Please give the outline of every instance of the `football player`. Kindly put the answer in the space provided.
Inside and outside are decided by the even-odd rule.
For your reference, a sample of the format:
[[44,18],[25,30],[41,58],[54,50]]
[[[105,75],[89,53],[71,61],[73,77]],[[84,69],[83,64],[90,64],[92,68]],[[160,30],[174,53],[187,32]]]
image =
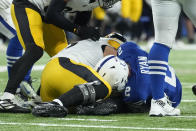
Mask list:
[[[152,97],[152,93],[151,86],[152,84],[150,80],[149,69],[150,69],[148,63],[148,54],[144,51],[137,45],[135,43],[129,42],[122,45],[121,46],[118,50],[118,57],[122,59],[131,66],[131,75],[128,79],[128,82],[125,89],[124,94],[124,99],[125,103],[130,104],[137,104],[139,101],[139,104],[144,103],[150,98]],[[180,115],[180,110],[176,108],[179,104],[181,100],[182,91],[180,82],[176,76],[173,68],[168,65],[169,66],[165,67],[166,72],[166,76],[163,84],[164,97],[165,95],[164,100],[168,103],[170,103],[171,108],[167,107],[171,112],[164,113],[160,114],[158,114],[159,116],[172,115]],[[156,112],[156,110],[151,110],[151,112],[154,111]],[[156,101],[159,102],[161,105],[161,101]],[[165,106],[163,103],[162,104]]]
[[[0,32],[6,36],[9,40],[9,42],[6,54],[7,56],[7,62],[8,76],[12,75],[10,74],[13,64],[22,56],[23,50],[23,49],[19,41],[13,24],[10,11],[10,7],[12,2],[12,0],[1,0],[0,3]],[[30,85],[31,81],[30,74],[31,70],[29,70],[27,74],[24,78],[22,83],[26,83]],[[20,89],[19,87],[18,89]]]
[[[128,77],[128,81],[122,94],[116,97],[113,97],[107,100],[107,99],[102,102],[97,102],[94,108],[90,107],[81,107],[77,110],[78,114],[99,115],[105,115],[113,113],[120,113],[124,112],[133,113],[145,112],[149,111],[150,103],[149,101],[152,99],[152,92],[151,85],[152,85],[150,80],[148,60],[148,53],[143,50],[136,44],[132,42],[128,42],[121,45],[118,50],[118,57],[126,62],[129,66],[130,72]],[[172,112],[163,113],[159,114],[158,116],[162,116],[169,115],[169,116],[180,115],[180,110],[176,108],[180,103],[182,94],[182,89],[181,84],[179,80],[176,76],[174,71],[172,67],[168,66],[167,65],[166,70],[167,70],[163,88],[164,92],[164,98],[167,103],[171,106],[171,108],[167,107]],[[166,105],[160,101],[156,101],[160,103],[158,104],[163,104],[164,107]],[[158,110],[151,110],[151,112],[154,111],[156,112]]]
[[196,1],[194,0],[188,0],[190,1],[182,0],[151,0],[152,9],[153,13],[153,18],[155,30],[155,41],[150,51],[149,56],[149,61],[148,61],[150,68],[150,78],[152,86],[152,94],[153,98],[151,102],[151,109],[149,113],[150,116],[157,116],[167,114],[165,115],[174,113],[175,109],[171,110],[173,107],[167,103],[166,99],[164,95],[164,80],[166,79],[168,63],[168,59],[171,48],[175,41],[176,31],[177,33],[179,15],[182,9],[196,27],[196,9],[195,11]]
[[[100,35],[98,30],[93,27],[87,26],[87,23],[90,18],[90,11],[94,8],[100,6],[104,8],[110,8],[118,0],[98,0],[94,1],[90,0],[82,1],[84,0],[13,0],[13,3],[11,7],[11,11],[12,19],[14,23],[19,40],[25,50],[24,55],[14,64],[10,74],[10,78],[5,89],[4,98],[0,100],[1,108],[8,104],[11,105],[9,109],[5,108],[1,109],[0,112],[23,112],[18,105],[13,103],[14,95],[16,92],[16,88],[23,79],[25,75],[35,62],[41,58],[44,50],[50,55],[48,56],[53,56],[63,49],[68,45],[64,30],[74,33],[83,39],[89,38],[95,41],[99,39]],[[71,22],[65,18],[63,12],[79,12],[75,23]]]
[[[71,106],[75,106],[81,104],[89,104],[93,103],[97,100],[107,98],[111,93],[111,87],[115,87],[121,85],[122,88],[125,85],[128,74],[128,66],[123,67],[123,63],[114,56],[110,56],[104,59],[104,66],[107,66],[108,70],[112,72],[117,70],[116,77],[111,77],[115,80],[111,81],[107,81],[102,78],[106,77],[111,80],[110,76],[106,73],[101,76],[93,69],[98,62],[106,55],[116,55],[117,49],[121,43],[125,42],[125,38],[120,35],[115,33],[108,36],[110,38],[102,38],[98,41],[93,41],[89,39],[81,41],[77,43],[71,45],[64,49],[52,58],[47,64],[44,69],[42,73],[41,80],[41,84],[40,95],[42,100],[50,103],[43,103],[35,106],[32,112],[35,116],[46,116],[61,117],[65,116],[68,112],[64,109]],[[107,61],[112,64],[106,65]],[[100,72],[102,67],[99,67]],[[120,79],[124,77],[126,79]]]

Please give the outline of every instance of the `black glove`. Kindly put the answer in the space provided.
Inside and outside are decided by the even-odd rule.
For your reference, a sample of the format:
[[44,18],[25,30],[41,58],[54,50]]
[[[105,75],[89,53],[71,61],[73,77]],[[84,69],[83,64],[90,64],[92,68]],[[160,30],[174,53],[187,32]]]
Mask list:
[[93,40],[94,41],[99,40],[100,36],[100,34],[99,29],[94,27],[88,26],[78,26],[74,31],[74,33],[80,37],[80,38],[84,39],[88,39],[89,38]]
[[120,113],[122,112],[122,108],[124,108],[123,104],[122,103],[122,102],[117,99],[113,100],[115,99],[111,99],[109,98],[104,100],[103,100],[95,103],[94,105],[90,106],[81,106],[81,105],[76,108],[76,113],[80,115],[108,115],[113,114]]
[[128,112],[131,113],[144,113],[149,112],[150,108],[150,105],[147,101],[147,103],[141,100],[141,101],[136,102],[132,103],[126,103],[127,109],[128,107]]

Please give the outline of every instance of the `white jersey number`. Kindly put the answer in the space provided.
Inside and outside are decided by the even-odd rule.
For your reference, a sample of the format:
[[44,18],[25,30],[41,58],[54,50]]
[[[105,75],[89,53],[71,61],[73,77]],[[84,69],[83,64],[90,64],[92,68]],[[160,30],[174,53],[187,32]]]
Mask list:
[[176,87],[176,77],[174,69],[172,67],[168,66],[169,68],[170,74],[171,72],[171,77],[170,77],[166,75],[165,78],[165,82],[169,84],[174,87]]

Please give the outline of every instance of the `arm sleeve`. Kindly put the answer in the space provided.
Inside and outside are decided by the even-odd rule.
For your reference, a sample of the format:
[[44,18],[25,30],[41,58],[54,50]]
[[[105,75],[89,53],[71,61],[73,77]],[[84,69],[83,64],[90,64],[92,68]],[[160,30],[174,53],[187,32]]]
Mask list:
[[74,21],[74,24],[81,26],[83,26],[87,25],[90,20],[92,12],[93,11],[84,11],[82,12],[77,12],[76,17]]
[[75,25],[65,18],[63,13],[61,12],[63,11],[66,4],[67,3],[63,0],[52,0],[50,4],[46,13],[45,19],[48,23],[53,24],[60,28],[64,29],[66,31],[73,32],[75,27]]

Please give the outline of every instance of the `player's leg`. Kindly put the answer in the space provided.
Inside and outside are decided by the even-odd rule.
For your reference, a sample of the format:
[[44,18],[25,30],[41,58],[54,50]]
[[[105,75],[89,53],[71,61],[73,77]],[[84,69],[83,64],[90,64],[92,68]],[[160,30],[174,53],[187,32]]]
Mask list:
[[[18,59],[22,56],[22,53],[23,49],[19,42],[17,38],[15,29],[12,28],[10,24],[6,23],[10,21],[7,20],[6,22],[5,19],[11,19],[11,16],[9,18],[10,12],[7,12],[3,10],[1,11],[0,12],[0,32],[5,35],[8,39],[10,39],[6,53],[7,57],[7,62],[8,76],[10,76],[10,72],[11,68],[13,65],[17,60]],[[7,17],[5,16],[8,15]]]
[[[181,100],[182,92],[182,88],[181,84],[179,80],[175,74],[175,72],[173,68],[169,66],[168,67],[165,79],[165,81],[163,86],[164,90],[164,98],[157,100],[152,100],[151,103],[153,106],[152,108],[151,106],[150,115],[152,116],[156,116],[158,115],[163,116],[167,115],[168,116],[175,116],[180,115],[180,109],[175,108],[180,104]],[[153,104],[155,103],[162,103],[162,105],[164,105],[162,109],[161,107],[160,109],[159,104]]]
[[0,14],[0,32],[5,35],[8,39],[10,39],[6,53],[7,58],[7,62],[8,76],[10,76],[10,72],[11,68],[16,61],[22,56],[22,53],[23,49],[18,40],[16,35],[16,31],[4,20],[6,19],[2,17],[1,14],[6,14],[6,12],[1,11]]
[[[13,65],[22,55],[23,48],[22,47],[19,41],[15,30],[12,26],[13,26],[12,21],[9,19],[11,19],[11,15],[10,11],[5,10],[5,11],[3,10],[1,11],[0,12],[0,32],[5,35],[8,39],[10,39],[6,53],[7,59],[8,76],[10,76],[10,71]],[[27,81],[31,80],[30,79],[30,72],[32,71],[29,71],[27,75],[26,75],[24,80]],[[2,17],[1,15],[2,13]]]
[[57,27],[55,25],[49,24],[44,23],[43,26],[43,32],[44,32],[43,36],[44,38],[45,48],[44,50],[48,53],[48,55],[52,57],[53,56],[57,54],[58,52],[67,47],[68,43],[66,38],[66,34],[65,34],[64,30]]
[[180,82],[178,78],[176,76],[175,83],[176,83],[175,86],[170,84],[171,83],[167,83],[166,81],[164,88],[164,91],[168,98],[170,102],[171,105],[173,105],[171,106],[175,108],[180,104],[182,96],[182,87]]
[[182,0],[181,2],[183,6],[182,7],[187,16],[188,16],[196,28],[196,11],[195,7],[196,5],[196,1],[194,0],[189,0],[189,2],[185,1],[187,0]]
[[[176,31],[177,33],[179,15],[181,10],[180,6],[176,1],[166,0],[152,0],[152,4],[153,16],[155,31],[155,41],[153,46],[150,51],[149,56],[149,61],[148,61],[150,69],[150,75],[152,87],[152,92],[153,98],[152,100],[154,104],[151,104],[151,110],[153,110],[153,105],[159,103],[155,101],[164,98],[164,90],[163,86],[168,64],[168,59],[170,51],[170,49],[175,41]],[[158,115],[161,113],[157,112],[156,114]],[[150,115],[152,115],[151,112],[150,110]]]
[[[10,77],[10,74],[13,66],[16,62],[23,54],[23,48],[20,43],[18,39],[17,34],[16,36],[11,39],[10,39],[6,53],[7,63],[8,76]],[[30,94],[32,92],[29,92],[34,90],[32,86],[32,80],[30,75],[31,73],[32,67],[27,73],[24,78],[20,84],[19,89],[18,87],[16,92],[18,96],[22,98],[22,99],[26,101],[29,98],[27,97],[32,98]]]
[[[35,9],[26,8],[26,6],[24,5],[17,5],[21,3],[19,2],[20,3],[15,2],[15,5],[12,5],[12,9],[11,12],[13,21],[15,25],[18,37],[20,42],[25,49],[25,53],[24,54],[13,66],[10,75],[10,79],[9,79],[3,96],[2,99],[14,99],[14,95],[16,92],[17,87],[18,87],[20,82],[22,81],[29,70],[33,65],[43,54],[44,43],[43,41],[42,20],[39,11],[37,11],[35,7]],[[23,110],[22,109],[17,106],[17,110],[19,108],[19,111],[23,112]],[[13,106],[13,110],[9,109],[10,113],[11,112],[16,109]]]
[[[50,101],[54,99],[53,105],[49,104],[50,105],[44,104],[40,105],[34,108],[33,113],[37,116],[62,116],[62,111],[65,111],[64,108],[59,108],[62,109],[58,112],[59,111],[53,112],[57,109],[56,106],[62,106],[66,107],[75,106],[81,104],[89,104],[93,103],[97,100],[99,99],[103,99],[107,97],[111,94],[111,87],[103,78],[99,76],[99,74],[90,67],[83,64],[77,63],[66,58],[55,58],[47,64],[42,74],[41,97],[44,101]],[[50,106],[50,110],[48,110],[48,106]],[[51,71],[55,69],[55,72]],[[45,113],[41,112],[45,111]],[[63,114],[66,115],[66,113]]]
[[[10,74],[12,67],[17,60],[21,57],[23,53],[23,49],[16,35],[15,37],[14,37],[11,39],[10,39],[6,53],[7,60],[8,66],[7,64],[8,72],[9,77],[10,75]],[[23,80],[29,82],[31,81],[30,75],[31,71],[31,69],[30,69]]]
[[7,19],[10,17],[6,18],[3,17],[6,17],[1,14],[5,14],[4,15],[6,14],[2,11],[0,11],[0,33],[1,33],[9,39],[13,38],[14,37],[16,33],[14,29],[4,20]]
[[[9,92],[13,94],[15,94],[16,88],[15,86],[19,85],[19,83],[23,80],[25,76],[28,71],[37,60],[42,56],[43,52],[43,44],[42,34],[40,34],[40,32],[42,33],[41,28],[42,22],[41,17],[38,12],[35,11],[29,8],[21,7],[12,5],[12,15],[13,19],[16,29],[20,42],[23,46],[25,48],[25,52],[23,56],[14,64],[10,74],[10,78],[7,85],[5,92]],[[36,36],[39,35],[41,36]]]
[[[100,89],[101,91],[103,87],[106,91],[104,91],[100,94],[96,96],[99,98],[102,98],[110,95],[111,91],[110,86],[103,78],[99,76],[97,72],[95,71],[90,67],[80,63],[77,63],[73,61],[66,58],[56,58],[52,60],[46,65],[46,66],[42,74],[41,86],[41,97],[43,101],[50,101],[56,98],[60,97],[65,93],[69,91],[76,85],[82,84],[95,81],[97,81],[95,80],[102,81],[102,83],[107,86],[100,87]],[[68,107],[71,104],[66,104],[64,105]],[[53,92],[49,92],[52,91],[53,89]],[[54,69],[55,71],[55,72],[53,71]],[[78,97],[74,98],[77,99],[77,98]],[[81,100],[81,98],[78,99]],[[55,76],[55,80],[54,78]],[[56,93],[55,91],[56,89]]]
[[[3,10],[0,11],[0,32],[4,34],[9,40],[9,42],[6,53],[7,59],[7,64],[8,76],[10,76],[10,72],[12,68],[12,67],[17,60],[21,57],[23,53],[23,49],[19,41],[15,30],[14,27],[11,16],[10,7],[9,9]],[[27,86],[27,84],[30,88],[31,90],[32,88],[30,74],[31,73],[31,69],[30,69],[23,80],[23,81],[20,86],[23,88],[17,88],[20,90],[17,90],[21,95],[22,96],[24,95],[20,92],[22,91],[25,91],[23,87],[26,89]],[[24,97],[22,97],[22,98],[26,98]],[[24,84],[25,82],[26,84]],[[21,90],[19,89],[23,89]]]

